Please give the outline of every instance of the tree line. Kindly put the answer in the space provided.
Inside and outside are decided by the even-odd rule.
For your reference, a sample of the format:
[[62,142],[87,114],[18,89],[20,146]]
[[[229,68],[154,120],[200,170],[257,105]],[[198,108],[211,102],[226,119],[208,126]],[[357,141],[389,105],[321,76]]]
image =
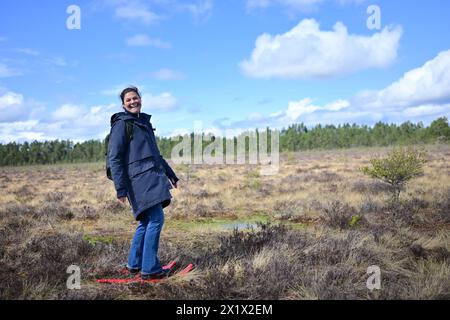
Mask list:
[[[304,150],[321,149],[328,149],[404,145],[441,142],[442,143],[450,143],[450,128],[446,116],[433,121],[427,128],[420,122],[416,124],[408,121],[400,125],[378,122],[373,127],[365,125],[350,124],[338,125],[318,125],[312,128],[307,128],[303,123],[291,125],[281,130],[279,140],[280,152],[289,151],[295,152]],[[69,140],[41,141],[32,142],[0,144],[0,166],[32,165],[39,164],[75,163],[104,161],[106,149],[104,140],[91,140],[80,143],[75,143]],[[178,140],[162,137],[156,137],[162,155],[166,158],[170,158],[172,148],[181,142],[181,135]],[[210,134],[204,142],[204,136],[201,137],[203,148],[216,139]],[[270,149],[270,135],[272,131],[267,127],[269,151]],[[196,136],[191,132],[191,144]],[[225,152],[225,144],[229,141],[223,138],[224,142],[224,154]],[[233,139],[236,147],[238,136]],[[258,130],[253,132],[258,136]],[[242,135],[249,135],[245,131]]]

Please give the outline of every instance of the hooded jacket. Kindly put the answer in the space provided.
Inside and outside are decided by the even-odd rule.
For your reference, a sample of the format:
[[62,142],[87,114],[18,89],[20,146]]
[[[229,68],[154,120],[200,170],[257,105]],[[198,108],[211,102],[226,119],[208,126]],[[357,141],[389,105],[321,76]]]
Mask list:
[[[157,146],[156,140],[150,120],[151,116],[145,113],[133,114],[126,111],[114,114],[111,118],[111,129],[108,150],[109,148],[108,161],[110,166],[111,172],[118,198],[127,196],[128,200],[132,207],[133,214],[136,220],[140,220],[140,214],[147,209],[161,202],[163,208],[169,205],[172,197],[170,193],[172,186],[168,179],[174,183],[179,180],[174,172],[162,156]],[[126,133],[126,121],[133,121],[133,132],[131,140],[128,139]]]

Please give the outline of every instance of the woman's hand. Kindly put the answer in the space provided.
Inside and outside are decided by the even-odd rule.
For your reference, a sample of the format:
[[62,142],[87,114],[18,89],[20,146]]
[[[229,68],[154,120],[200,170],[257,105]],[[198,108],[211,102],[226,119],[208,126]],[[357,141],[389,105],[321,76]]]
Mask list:
[[126,204],[127,197],[121,197],[117,199],[121,202],[121,203]]

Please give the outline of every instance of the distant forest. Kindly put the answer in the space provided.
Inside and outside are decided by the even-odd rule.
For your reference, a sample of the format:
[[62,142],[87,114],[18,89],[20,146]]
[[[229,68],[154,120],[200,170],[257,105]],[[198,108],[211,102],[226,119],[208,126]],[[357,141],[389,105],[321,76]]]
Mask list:
[[[367,147],[438,143],[450,143],[450,128],[446,116],[432,122],[428,128],[421,123],[415,124],[408,121],[400,125],[392,124],[376,123],[373,127],[364,125],[346,124],[337,126],[331,125],[318,125],[309,129],[303,124],[294,124],[280,131],[280,152],[319,149],[335,149],[357,147]],[[105,140],[91,140],[80,143],[74,143],[69,140],[56,140],[41,142],[36,141],[32,142],[0,144],[0,166],[9,166],[43,164],[94,162],[105,161]],[[181,135],[178,141],[174,141],[170,138],[156,137],[162,155],[166,158],[170,158],[172,148],[181,141]],[[201,137],[210,141],[203,141],[203,148],[211,143],[216,138],[209,135]],[[242,133],[246,135],[253,132],[257,137],[258,129],[252,132]],[[194,142],[194,134],[191,132],[191,141]],[[224,145],[224,153],[227,140],[223,139]],[[237,136],[233,139],[236,147]],[[270,148],[270,137],[267,143]],[[268,127],[269,136],[271,131]]]

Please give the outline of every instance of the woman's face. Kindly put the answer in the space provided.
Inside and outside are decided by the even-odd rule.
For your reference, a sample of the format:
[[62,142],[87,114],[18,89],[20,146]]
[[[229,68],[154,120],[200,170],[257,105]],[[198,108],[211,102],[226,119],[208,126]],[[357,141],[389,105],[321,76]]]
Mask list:
[[125,94],[124,98],[123,107],[129,112],[135,114],[139,113],[141,109],[141,100],[138,94],[137,93],[132,91]]

